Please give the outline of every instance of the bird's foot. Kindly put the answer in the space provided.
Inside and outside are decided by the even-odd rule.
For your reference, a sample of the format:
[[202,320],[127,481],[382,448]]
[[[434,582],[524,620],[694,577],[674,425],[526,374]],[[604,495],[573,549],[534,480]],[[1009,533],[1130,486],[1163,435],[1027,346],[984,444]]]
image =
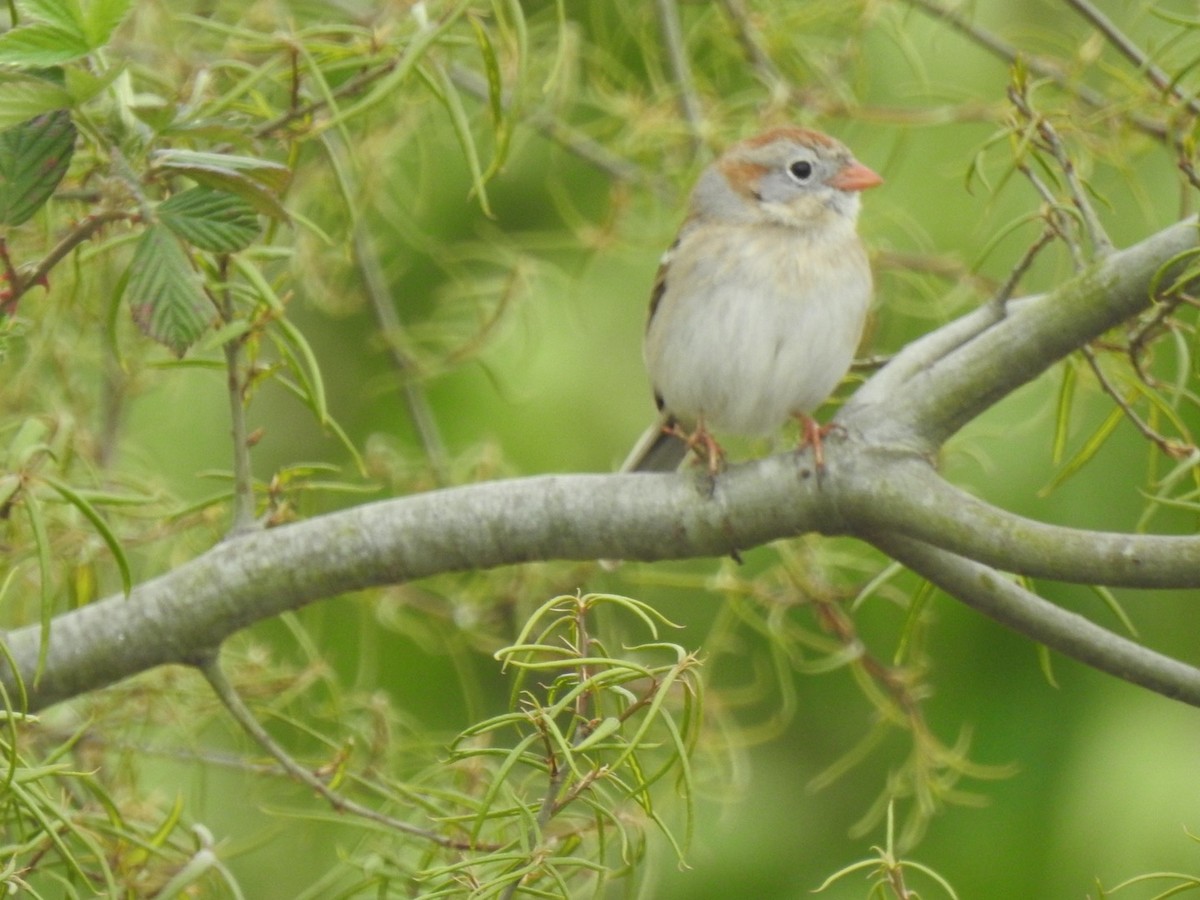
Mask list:
[[797,414],[796,417],[800,424],[801,430],[801,436],[797,449],[798,453],[807,447],[812,447],[814,464],[818,473],[823,472],[825,463],[824,452],[824,437],[835,431],[844,433],[844,429],[834,421],[822,427],[814,418],[806,414]]
[[706,463],[710,476],[715,476],[724,468],[725,460],[725,453],[723,449],[702,422],[698,423],[695,429],[689,432],[676,422],[672,422],[664,427],[664,432],[670,434],[683,441],[691,452],[695,453],[699,461]]

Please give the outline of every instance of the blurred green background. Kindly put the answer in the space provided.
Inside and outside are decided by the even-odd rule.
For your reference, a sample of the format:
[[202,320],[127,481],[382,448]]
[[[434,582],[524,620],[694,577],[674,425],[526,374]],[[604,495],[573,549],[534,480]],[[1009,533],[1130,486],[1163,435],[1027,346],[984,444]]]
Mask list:
[[[487,188],[494,216],[482,214],[445,111],[414,87],[352,124],[361,214],[411,344],[457,479],[613,470],[653,412],[639,354],[645,307],[660,252],[672,241],[690,185],[711,151],[696,148],[679,114],[651,2],[521,3],[538,57],[527,63],[522,109],[548,111],[638,167],[641,178],[623,183],[516,118],[508,160]],[[679,4],[712,149],[783,120],[835,133],[887,181],[866,197],[860,227],[875,256],[878,301],[867,353],[886,354],[986,299],[1037,233],[1038,198],[1020,176],[1009,178],[1010,142],[988,143],[1006,124],[1009,67],[937,18],[906,2],[748,3],[764,43],[795,94],[764,83],[740,59],[721,4]],[[927,609],[925,716],[946,744],[967,732],[975,763],[1016,766],[1008,778],[962,781],[970,800],[942,809],[910,856],[941,872],[963,898],[1080,898],[1145,871],[1200,872],[1200,791],[1200,713],[1056,657],[1050,684],[1031,644],[939,594]],[[882,825],[849,835],[912,748],[899,732],[832,786],[812,791],[808,782],[859,742],[877,715],[845,669],[819,676],[794,674],[795,712],[774,736],[733,754],[737,764],[713,771],[685,868],[657,841],[645,896],[660,898],[799,898],[885,840]],[[242,645],[308,663],[299,632],[307,635],[336,679],[385,694],[417,728],[450,735],[507,703],[507,683],[495,662],[454,624],[495,602],[519,617],[556,590],[613,590],[646,599],[686,628],[672,640],[700,649],[724,599],[710,579],[730,563],[709,560],[602,571],[594,567],[531,567],[472,587],[466,578],[320,603],[287,622],[257,626]],[[319,354],[333,415],[370,459],[374,479],[401,484],[423,465],[392,367],[343,243],[347,226],[327,159],[309,147],[288,203],[338,238],[330,244],[299,228],[292,317]],[[1147,485],[1167,468],[1126,423],[1074,477],[1047,493],[1063,463],[1052,458],[1061,367],[1009,398],[954,438],[941,461],[948,478],[1004,508],[1047,521],[1100,529],[1137,529]],[[247,897],[293,897],[310,888],[357,833],[330,823],[303,824],[277,813],[310,803],[304,790],[231,768],[165,759],[150,762],[142,783],[152,794],[186,796],[188,816],[216,834]],[[129,406],[122,464],[193,500],[213,490],[197,473],[229,466],[227,411],[220,372],[178,371],[144,382]],[[1070,134],[1115,243],[1125,246],[1176,220],[1181,210],[1179,174],[1163,146],[1098,114]],[[1112,90],[1116,107],[1143,90],[1140,80],[1064,2],[980,0],[963,9],[972,22],[1035,54],[1058,57],[1075,78]],[[350,457],[291,394],[267,384],[250,405],[251,427],[264,429],[253,458],[259,479],[310,461],[336,461],[352,479]],[[1196,591],[1118,593],[1148,645],[1197,664]],[[209,18],[279,32],[336,19],[403,16],[407,4],[195,3]],[[1196,15],[1194,3],[1099,3],[1133,38],[1182,69],[1199,51],[1196,34],[1159,14]],[[875,601],[855,615],[872,653],[889,660],[906,613]],[[1068,454],[1082,446],[1112,407],[1082,374],[1068,428]],[[1089,590],[1046,583],[1040,592],[1115,629],[1121,625]],[[765,650],[746,632],[740,661],[722,655],[715,683],[748,684]],[[813,559],[835,568],[844,555],[879,568],[883,561],[849,541],[804,538]],[[1040,257],[1018,293],[1045,291],[1071,271],[1064,252]],[[201,746],[253,752],[219,717],[194,739]],[[770,721],[782,700],[769,683],[739,716],[748,724]],[[148,4],[129,41],[172,23],[176,5]],[[1195,516],[1160,511],[1150,530],[1192,532]],[[316,492],[297,501],[307,515],[357,500]],[[868,881],[856,874],[820,896],[865,897]],[[748,552],[743,575],[773,566],[773,549]],[[179,69],[202,63],[210,46],[180,51]],[[1070,122],[1071,104],[1046,89],[1045,104]],[[486,146],[487,116],[478,104],[469,110]],[[909,887],[939,897],[931,882],[914,873]],[[479,4],[481,21],[504,16],[502,5]],[[1175,362],[1165,348],[1155,361],[1167,373]],[[1118,897],[1154,896],[1133,887]]]

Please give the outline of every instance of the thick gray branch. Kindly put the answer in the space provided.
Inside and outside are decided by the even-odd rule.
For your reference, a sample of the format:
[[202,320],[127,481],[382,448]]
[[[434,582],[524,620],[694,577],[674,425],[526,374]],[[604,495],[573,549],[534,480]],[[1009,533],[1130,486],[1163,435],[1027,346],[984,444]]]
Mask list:
[[[960,524],[934,508],[904,503],[899,512],[879,513],[896,499],[881,486],[894,484],[920,488],[915,473],[924,463],[852,442],[830,442],[827,471],[818,481],[807,458],[790,453],[731,468],[714,481],[702,473],[556,476],[504,481],[443,490],[372,504],[231,540],[165,575],[137,587],[129,597],[112,597],[55,619],[47,667],[32,694],[31,707],[42,707],[164,663],[188,663],[205,655],[233,633],[254,622],[338,593],[446,572],[486,568],[532,560],[618,558],[649,560],[721,555],[810,531],[860,535],[882,546],[886,536],[919,533],[951,546]],[[40,628],[30,626],[8,634],[8,645],[28,686],[36,663]],[[1113,558],[1093,556],[1095,570],[1121,563],[1122,547]],[[1174,586],[1200,586],[1200,567],[1181,572],[1188,577]],[[1200,548],[1199,539],[1182,539],[1193,556]],[[923,524],[926,516],[943,523],[941,529]],[[1134,538],[1150,546],[1164,538]]]
[[[585,475],[530,478],[442,490],[373,504],[226,541],[200,557],[135,588],[129,597],[114,596],[54,619],[47,665],[35,687],[33,682],[41,628],[29,625],[5,636],[36,709],[163,664],[198,661],[230,635],[252,623],[339,593],[454,571],[482,569],[533,560],[618,557],[658,559],[721,555],[786,535],[821,529],[822,499],[809,470],[785,456],[731,471],[716,484],[706,476]],[[12,674],[0,663],[3,680],[13,689]]]
[[875,542],[879,548],[967,605],[1020,633],[1068,656],[1127,681],[1194,706],[1200,706],[1200,670],[1153,652],[1127,639],[1106,630],[1079,615],[1062,609],[1023,589],[991,568],[895,533],[888,533]]
[[856,470],[856,484],[844,486],[839,504],[840,513],[854,523],[853,533],[864,537],[871,530],[908,536],[1007,572],[1066,582],[1140,588],[1180,588],[1200,583],[1200,536],[1162,536],[1093,531],[1046,524],[1019,516],[979,500],[941,479],[927,462],[915,457],[896,457],[883,467]]
[[[1129,642],[1114,644],[1076,618],[1030,609],[1025,594],[1014,594],[990,568],[958,558],[949,550],[1007,569],[1046,577],[1146,586],[1200,587],[1200,539],[1087,534],[1033,523],[988,507],[943,484],[917,451],[935,447],[964,422],[1071,351],[1149,306],[1156,273],[1197,243],[1195,220],[1188,220],[1112,257],[1091,273],[1046,296],[1011,304],[1005,319],[974,312],[903,351],[852,399],[842,413],[847,439],[828,441],[826,474],[817,479],[807,457],[788,454],[729,469],[714,480],[702,474],[557,476],[481,484],[387,501],[228,541],[188,564],[136,588],[128,598],[113,597],[55,618],[47,665],[34,686],[40,630],[32,625],[4,636],[35,710],[161,664],[202,662],[227,636],[254,622],[335,594],[437,574],[534,560],[618,558],[646,560],[720,555],[809,531],[858,535],[894,552],[970,603],[988,602],[987,614],[1098,667],[1192,702],[1194,671]],[[14,696],[14,673],[0,667],[0,676]]]
[[[879,440],[931,452],[969,421],[1073,351],[1151,306],[1155,284],[1165,288],[1185,264],[1180,256],[1197,249],[1197,219],[1193,217],[1157,233],[1141,243],[1106,257],[1103,261],[1040,298],[1010,305],[1007,317],[986,328],[986,314],[976,311],[905,350],[879,373],[882,389],[869,385],[848,403],[840,419],[847,427],[866,428]],[[946,342],[942,333],[947,330],[954,338],[967,337],[960,342]],[[962,323],[982,328],[973,338]],[[904,376],[903,384],[889,369],[893,367]],[[881,423],[880,407],[886,410],[886,423]],[[945,353],[935,359],[931,351]]]

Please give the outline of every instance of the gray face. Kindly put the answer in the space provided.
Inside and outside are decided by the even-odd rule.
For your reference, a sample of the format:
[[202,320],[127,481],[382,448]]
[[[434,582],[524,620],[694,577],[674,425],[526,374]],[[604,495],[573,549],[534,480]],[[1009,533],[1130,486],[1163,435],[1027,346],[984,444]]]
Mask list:
[[768,154],[771,158],[761,160],[767,169],[758,181],[756,194],[762,203],[791,206],[804,197],[840,212],[847,212],[857,207],[857,194],[836,189],[829,184],[830,180],[849,163],[848,155],[828,148],[818,148],[788,144],[775,148],[778,152]]
[[858,191],[838,189],[831,182],[855,161],[845,146],[826,138],[817,142],[782,136],[765,143],[736,145],[704,173],[693,196],[693,218],[701,220],[782,225],[804,231],[828,229],[840,218],[852,226],[860,206]]

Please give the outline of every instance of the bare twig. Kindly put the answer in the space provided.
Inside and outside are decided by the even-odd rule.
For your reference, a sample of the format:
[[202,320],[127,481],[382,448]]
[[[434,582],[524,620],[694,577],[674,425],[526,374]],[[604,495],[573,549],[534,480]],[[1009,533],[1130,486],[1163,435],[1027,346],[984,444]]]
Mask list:
[[[616,154],[581,131],[563,123],[560,119],[545,111],[535,110],[525,114],[521,121],[597,169],[620,181],[645,185],[664,199],[674,198],[676,192],[671,183],[663,177],[649,174],[645,169]],[[456,64],[449,67],[449,76],[456,86],[480,99],[488,97],[488,87],[485,79],[477,73]]]
[[989,301],[998,316],[1003,314],[1008,302],[1019,285],[1020,281],[1031,266],[1039,253],[1057,236],[1058,230],[1055,226],[1048,223],[1040,235],[1025,251],[1004,282]]
[[[1032,73],[1049,80],[1087,105],[1098,110],[1110,111],[1114,108],[1110,98],[1074,79],[1049,60],[1028,54],[989,31],[976,25],[961,13],[944,5],[938,0],[905,0],[910,4],[941,20],[995,56],[1011,64],[1020,59]],[[1139,130],[1161,140],[1171,139],[1171,131],[1166,124],[1131,110],[1126,115],[1128,121]]]
[[352,224],[351,243],[355,263],[367,298],[399,378],[399,389],[404,405],[435,479],[439,485],[445,485],[449,479],[446,447],[419,378],[417,362],[406,352],[399,337],[405,333],[362,214],[354,202],[357,191],[356,178],[341,138],[334,130],[321,135],[321,143],[328,153],[337,177],[341,181]]
[[1106,16],[1087,0],[1066,0],[1067,4],[1078,12],[1102,33],[1108,42],[1140,71],[1144,73],[1153,85],[1165,94],[1171,95],[1183,103],[1190,112],[1200,115],[1200,103],[1195,96],[1188,96],[1184,94],[1177,83],[1163,70],[1152,62],[1149,56],[1126,35]]
[[743,0],[721,0],[721,5],[727,17],[733,25],[736,36],[748,61],[760,79],[769,86],[782,84],[785,80],[764,46],[758,30],[754,25]]
[[1082,270],[1086,264],[1086,259],[1081,246],[1072,233],[1069,218],[1063,210],[1063,205],[1040,177],[1034,172],[1029,164],[1022,161],[1017,163],[1016,167],[1026,178],[1044,202],[1043,217],[1052,233],[1063,240],[1069,251],[1076,271]]
[[118,221],[136,218],[133,214],[125,210],[103,210],[88,216],[79,223],[52,248],[28,273],[18,272],[18,284],[12,285],[14,289],[14,296],[19,296],[35,285],[44,284],[53,268],[59,263],[73,250],[101,230],[105,225]]
[[701,143],[704,132],[704,116],[703,107],[696,89],[689,62],[676,0],[656,0],[656,7],[668,61],[678,90],[681,110],[690,127],[693,138],[697,145]]
[[421,828],[358,803],[331,789],[322,779],[293,759],[279,743],[275,741],[245,704],[237,691],[229,681],[219,663],[218,654],[214,652],[199,660],[196,665],[228,712],[249,736],[272,757],[276,760],[286,773],[312,790],[328,802],[336,811],[350,813],[399,832],[421,838],[443,847],[461,850],[497,848],[446,837],[431,830]]
[[399,376],[401,397],[436,482],[442,485],[449,483],[448,454],[437,421],[429,404],[424,386],[417,377],[417,365],[398,338],[404,331],[390,292],[387,287],[374,246],[369,237],[363,219],[357,216],[353,227],[352,242],[354,257],[368,299],[394,366]]
[[1128,336],[1127,352],[1132,366],[1142,382],[1153,387],[1159,382],[1144,369],[1143,358],[1150,342],[1165,330],[1171,328],[1166,323],[1180,305],[1191,302],[1195,306],[1196,300],[1184,291],[1164,298],[1155,307],[1152,315],[1139,324]]
[[[224,343],[223,347],[226,369],[226,383],[230,407],[230,423],[233,459],[233,506],[228,536],[233,537],[255,529],[255,503],[250,455],[251,444],[246,419],[247,389],[251,373],[243,366],[242,353],[245,335],[237,335]],[[228,256],[220,258],[220,280],[224,285],[216,302],[223,324],[229,324],[235,319],[235,310],[232,293],[228,285]]]
[[[1085,187],[1079,177],[1073,161],[1056,129],[1047,117],[1033,109],[1024,90],[1013,85],[1008,91],[1008,95],[1015,108],[1035,130],[1041,144],[1054,158],[1063,174],[1069,196],[1080,216],[1086,233],[1095,254],[1102,257],[1112,253],[1115,247],[1107,234],[1089,198]],[[1051,204],[1057,204],[1044,188],[1040,191]],[[1032,181],[1033,173],[1026,166],[1022,170]]]
[[1038,124],[1039,132],[1064,174],[1069,194],[1081,216],[1089,239],[1096,254],[1102,256],[1112,254],[1114,245],[1104,229],[1082,182],[1079,178],[1075,165],[1053,125],[1046,118],[1040,118]]
[[1142,419],[1103,371],[1092,348],[1086,345],[1080,349],[1102,389],[1121,410],[1124,415],[1145,438],[1153,443],[1165,454],[1173,459],[1179,460],[1187,458],[1197,448],[1169,438],[1157,431]]
[[1153,652],[1074,613],[1060,608],[1031,593],[992,568],[897,533],[889,533],[872,542],[879,548],[970,607],[1020,633],[1030,636],[1054,650],[1128,682],[1195,706],[1200,706],[1200,669]]

